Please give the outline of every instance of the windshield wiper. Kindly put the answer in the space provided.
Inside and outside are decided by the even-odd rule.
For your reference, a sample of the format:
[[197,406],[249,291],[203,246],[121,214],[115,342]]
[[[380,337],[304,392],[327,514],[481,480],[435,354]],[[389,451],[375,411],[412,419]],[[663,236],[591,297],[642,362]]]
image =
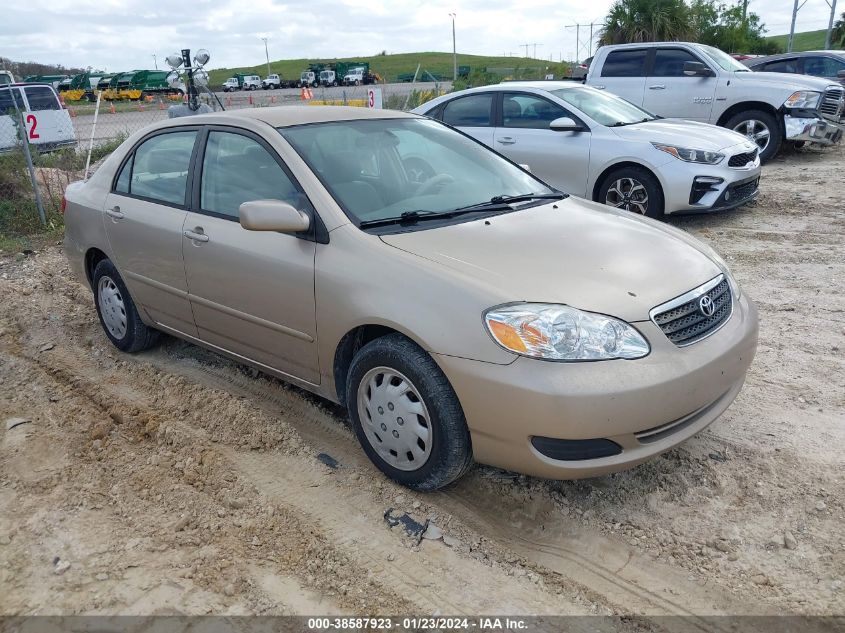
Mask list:
[[422,220],[433,220],[453,217],[464,214],[479,211],[474,208],[472,209],[458,209],[450,211],[437,212],[422,210],[407,211],[397,216],[363,221],[358,224],[359,228],[367,228],[392,225],[414,224]]
[[504,196],[502,195],[493,197],[488,201],[483,202],[458,208],[456,211],[476,210],[506,210],[511,208],[509,205],[513,203],[538,199],[551,199],[558,200],[566,198],[569,194],[558,192],[547,194],[538,194],[532,193]]
[[618,121],[610,125],[609,127],[618,127],[632,125],[640,123],[647,122],[654,120],[657,117],[648,117],[640,120],[634,121]]

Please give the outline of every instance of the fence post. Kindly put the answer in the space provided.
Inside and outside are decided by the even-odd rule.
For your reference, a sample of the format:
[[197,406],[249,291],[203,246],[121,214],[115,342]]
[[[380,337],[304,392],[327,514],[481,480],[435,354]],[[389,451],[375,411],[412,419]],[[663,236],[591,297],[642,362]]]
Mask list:
[[98,91],[95,111],[92,125],[90,138],[83,181],[87,182],[89,172],[91,155],[92,154],[93,144],[95,132],[101,100],[101,92]]
[[20,124],[18,125],[21,138],[33,189],[35,194],[37,208],[42,225],[47,226],[46,217],[37,181],[34,165],[33,163],[26,131],[26,122],[23,114],[18,107],[16,94],[12,94],[12,101],[17,112]]

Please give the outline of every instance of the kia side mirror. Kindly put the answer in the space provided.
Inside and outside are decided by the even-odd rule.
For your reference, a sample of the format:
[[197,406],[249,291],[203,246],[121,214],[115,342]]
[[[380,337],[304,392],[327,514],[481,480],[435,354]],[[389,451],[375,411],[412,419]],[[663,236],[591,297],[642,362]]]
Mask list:
[[549,129],[556,131],[582,131],[583,127],[570,117],[561,117],[554,120],[549,124]]
[[288,203],[277,200],[256,200],[242,203],[239,208],[239,222],[244,229],[255,231],[271,231],[287,233],[296,233],[308,230],[310,223],[310,219],[308,215],[296,209]]
[[700,62],[696,62],[686,61],[683,66],[683,75],[692,77],[697,76],[702,77],[713,76],[713,71],[706,65]]

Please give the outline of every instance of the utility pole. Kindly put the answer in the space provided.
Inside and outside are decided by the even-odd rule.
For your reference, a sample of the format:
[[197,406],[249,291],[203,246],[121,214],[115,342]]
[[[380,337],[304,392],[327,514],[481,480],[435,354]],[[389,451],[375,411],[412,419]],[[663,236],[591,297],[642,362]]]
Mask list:
[[453,81],[457,81],[457,66],[456,43],[456,34],[455,27],[456,13],[449,13],[449,15],[452,19],[452,27],[453,49]]
[[831,9],[829,23],[827,30],[825,41],[825,50],[831,49],[831,42],[833,26],[835,17],[836,7],[836,0],[828,0],[828,4],[830,5]]
[[267,76],[271,75],[270,74],[270,70],[269,55],[267,41],[268,43],[268,38],[266,37],[262,37],[259,39],[262,39],[264,43],[265,48],[265,52],[267,67]]
[[[576,41],[575,64],[579,63],[582,54],[585,47],[588,49],[588,56],[592,57],[592,49],[594,37],[594,27],[603,24],[599,21],[591,21],[593,22],[582,24],[578,23],[571,25],[565,26],[566,29],[573,28],[576,30]],[[582,44],[580,38],[580,26],[589,27],[589,42]]]
[[157,63],[157,58],[156,54],[152,54],[152,56],[154,60],[154,65],[156,70],[158,70]]
[[528,50],[529,52],[529,47],[533,46],[534,48],[534,55],[536,59],[536,48],[538,45],[538,43],[526,43],[519,45],[525,47],[525,57],[527,58],[529,57]]
[[805,0],[799,4],[799,0],[794,0],[793,12],[792,13],[791,24],[787,47],[787,52],[792,52],[793,48],[793,44],[796,20],[797,14],[799,10],[803,7],[807,0]]

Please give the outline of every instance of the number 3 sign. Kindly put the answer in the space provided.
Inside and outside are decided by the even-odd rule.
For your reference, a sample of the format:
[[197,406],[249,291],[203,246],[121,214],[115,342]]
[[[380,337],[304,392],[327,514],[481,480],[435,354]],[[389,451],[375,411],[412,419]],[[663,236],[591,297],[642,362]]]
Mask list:
[[381,88],[371,88],[373,87],[367,89],[367,107],[375,109],[383,109],[383,97]]

